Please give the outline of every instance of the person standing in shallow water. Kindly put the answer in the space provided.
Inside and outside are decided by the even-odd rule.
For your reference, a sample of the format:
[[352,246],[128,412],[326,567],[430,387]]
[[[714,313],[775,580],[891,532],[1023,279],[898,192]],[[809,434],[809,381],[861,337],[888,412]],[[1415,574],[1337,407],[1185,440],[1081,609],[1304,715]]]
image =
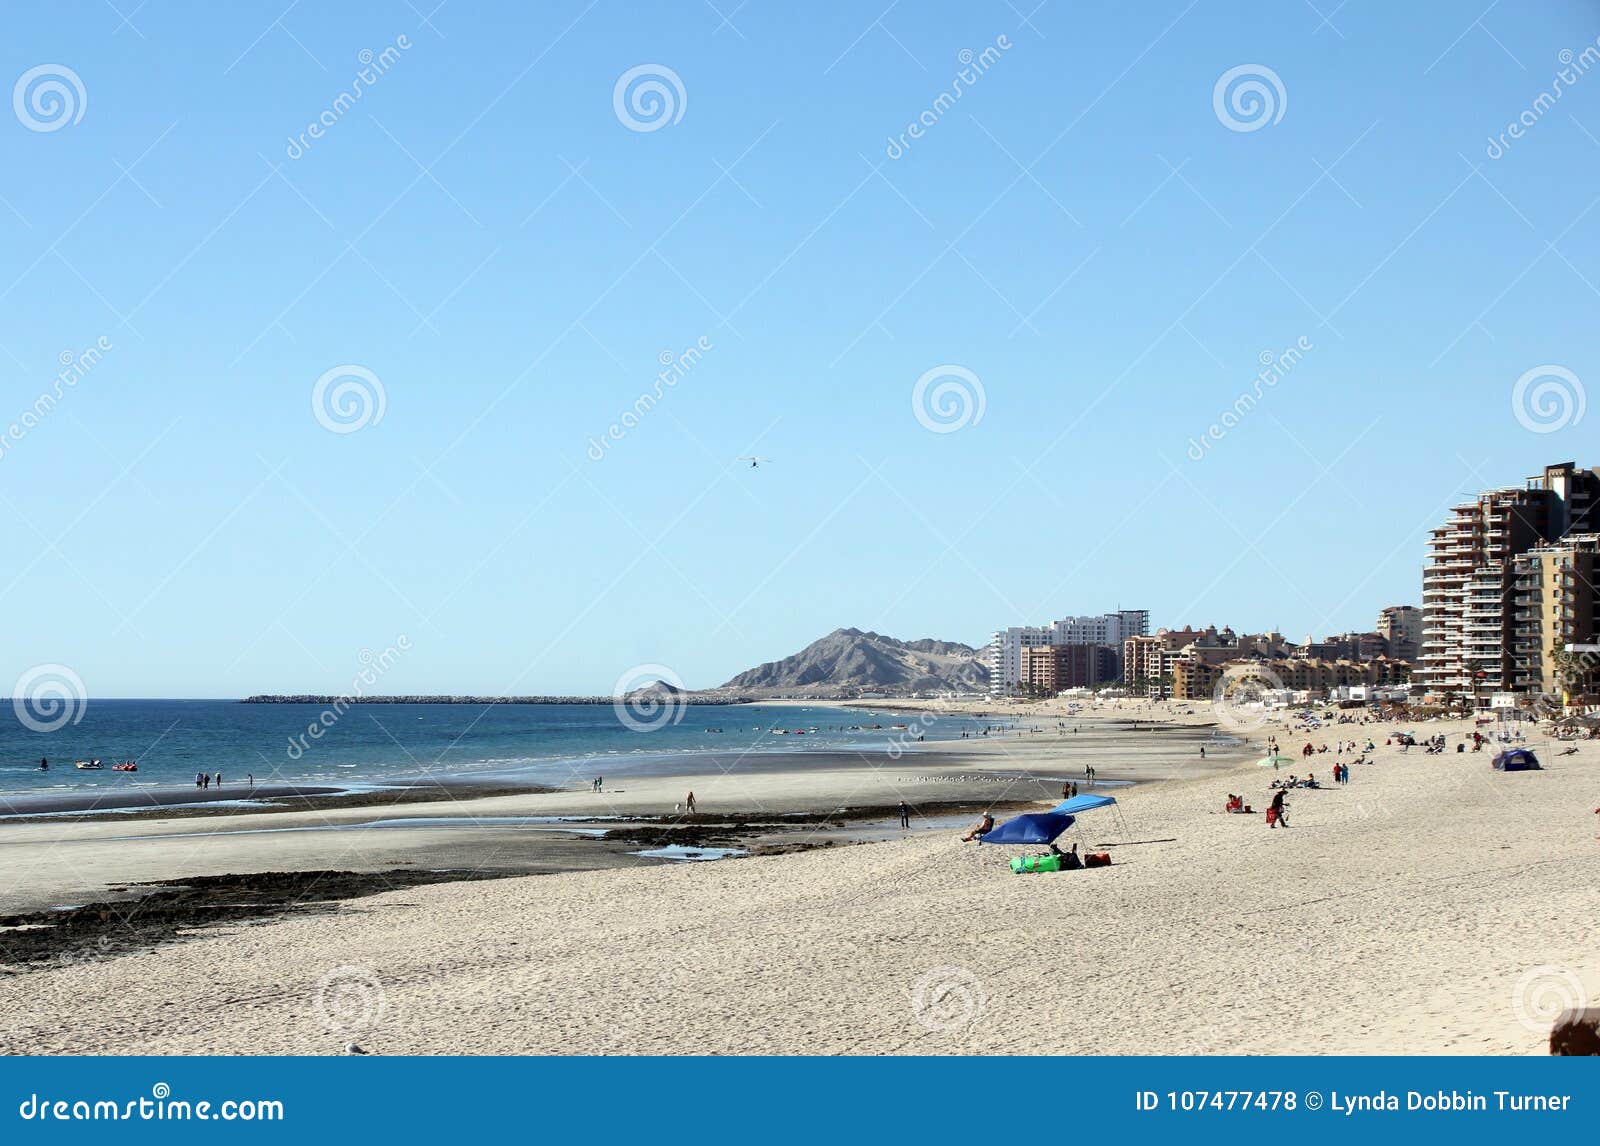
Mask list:
[[909,808],[903,799],[899,803],[899,809],[900,825],[902,829],[909,829]]
[[685,803],[688,814],[694,814],[696,810],[696,803],[694,794],[691,790],[687,795]]

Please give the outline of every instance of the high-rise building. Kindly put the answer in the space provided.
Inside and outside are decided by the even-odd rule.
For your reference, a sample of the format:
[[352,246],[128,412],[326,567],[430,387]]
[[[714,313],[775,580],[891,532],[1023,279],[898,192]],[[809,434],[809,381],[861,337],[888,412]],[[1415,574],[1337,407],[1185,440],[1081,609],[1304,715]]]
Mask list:
[[1572,656],[1571,646],[1593,646],[1600,635],[1600,610],[1595,587],[1600,565],[1600,534],[1570,534],[1561,541],[1529,550],[1514,560],[1512,599],[1515,633],[1513,690],[1551,694],[1593,694],[1600,683],[1600,660],[1591,655]]
[[1416,606],[1394,605],[1385,608],[1379,612],[1376,630],[1387,644],[1387,655],[1397,659],[1413,661],[1419,656],[1422,633],[1422,610]]
[[1027,648],[1050,645],[1051,641],[1050,628],[1041,626],[1015,626],[994,633],[982,656],[989,671],[990,693],[1001,694],[1011,691],[1021,680],[1022,652]]
[[1116,612],[1094,616],[1067,617],[1052,623],[1050,627],[1053,645],[1095,644],[1119,647],[1128,636],[1145,634],[1148,630],[1148,610],[1121,610]]
[[1430,531],[1430,561],[1423,574],[1423,622],[1418,681],[1434,695],[1472,696],[1479,705],[1488,705],[1488,693],[1516,688],[1519,679],[1531,683],[1532,676],[1526,665],[1519,671],[1518,662],[1526,643],[1513,590],[1517,557],[1574,533],[1593,533],[1600,511],[1600,469],[1580,470],[1568,462],[1549,466],[1522,486],[1493,490],[1452,508],[1445,524]]
[[1051,695],[1072,688],[1093,688],[1116,681],[1119,659],[1115,651],[1108,646],[1082,643],[1024,647],[1021,657],[1021,685]]
[[1126,638],[1148,632],[1149,619],[1147,610],[1119,610],[1101,615],[1066,617],[1047,626],[1011,627],[994,633],[983,654],[983,659],[990,672],[990,692],[998,694],[1008,692],[1022,680],[1022,655],[1024,649],[1033,647],[1081,645],[1110,647],[1117,662],[1112,679],[1122,675],[1120,653]]

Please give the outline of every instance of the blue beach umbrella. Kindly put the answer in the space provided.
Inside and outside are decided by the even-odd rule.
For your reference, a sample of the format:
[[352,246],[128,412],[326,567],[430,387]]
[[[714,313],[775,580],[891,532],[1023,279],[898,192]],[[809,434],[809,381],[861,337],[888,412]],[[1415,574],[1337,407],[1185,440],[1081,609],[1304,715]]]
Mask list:
[[1074,815],[1086,811],[1116,804],[1116,800],[1112,797],[1098,794],[1086,793],[1071,798],[1059,804],[1051,810],[1051,814],[1058,815]]
[[1052,813],[1021,814],[977,838],[980,843],[1041,844],[1051,842],[1075,822],[1075,816]]

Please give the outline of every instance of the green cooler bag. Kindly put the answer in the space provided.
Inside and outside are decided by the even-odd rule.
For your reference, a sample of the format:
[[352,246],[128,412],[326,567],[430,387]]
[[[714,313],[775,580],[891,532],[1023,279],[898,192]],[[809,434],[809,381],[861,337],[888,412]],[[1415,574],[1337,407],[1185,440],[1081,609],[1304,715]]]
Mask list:
[[1010,861],[1011,868],[1014,873],[1035,872],[1057,872],[1061,870],[1061,860],[1059,856],[1053,855],[1044,856],[1025,856],[1013,857]]

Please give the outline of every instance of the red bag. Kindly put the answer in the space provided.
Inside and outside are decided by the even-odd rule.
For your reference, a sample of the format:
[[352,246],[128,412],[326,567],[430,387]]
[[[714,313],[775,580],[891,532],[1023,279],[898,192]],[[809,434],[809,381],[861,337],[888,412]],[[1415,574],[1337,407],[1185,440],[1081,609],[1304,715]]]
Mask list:
[[1276,810],[1269,807],[1266,812],[1266,821],[1269,827],[1274,825],[1277,822],[1278,814]]
[[1109,853],[1087,853],[1084,858],[1085,867],[1091,868],[1111,865],[1111,858]]

